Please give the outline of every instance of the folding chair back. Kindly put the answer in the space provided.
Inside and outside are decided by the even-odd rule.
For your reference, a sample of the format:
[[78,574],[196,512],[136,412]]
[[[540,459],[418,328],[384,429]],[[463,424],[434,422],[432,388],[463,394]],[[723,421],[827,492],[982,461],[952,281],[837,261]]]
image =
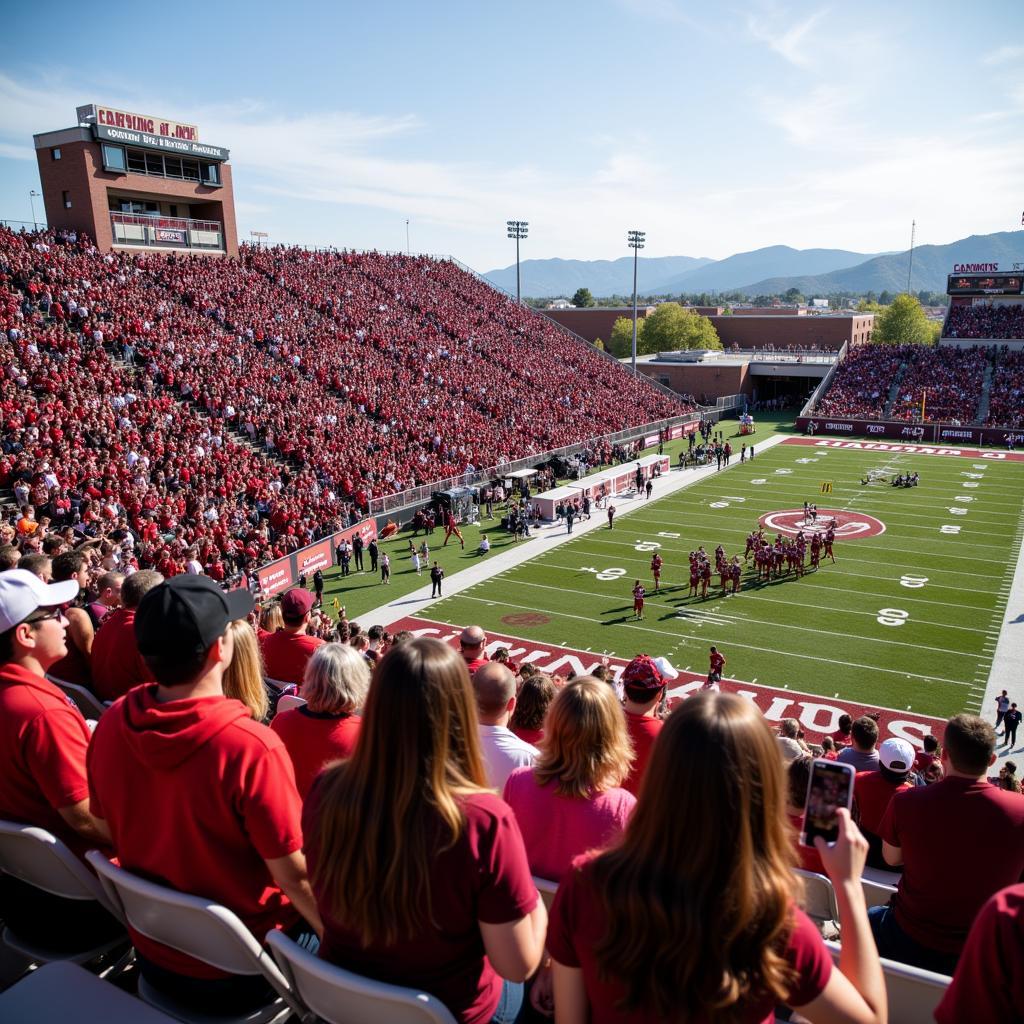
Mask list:
[[549,911],[558,888],[558,883],[547,879],[541,878],[537,876],[533,876],[533,880],[539,892],[547,910]]
[[280,714],[287,711],[307,705],[306,700],[298,696],[290,694],[285,694],[280,697],[277,706],[277,713]]
[[327,1024],[364,1024],[368,1021],[385,1021],[389,1024],[455,1024],[455,1017],[438,999],[426,993],[369,979],[328,963],[303,949],[285,935],[275,931],[267,935],[267,943],[284,974],[303,1003]]
[[[901,1024],[933,1024],[935,1011],[952,979],[946,976],[883,958],[881,962],[885,978],[889,1020]],[[840,943],[827,941],[826,944],[835,963],[839,963]]]
[[831,881],[824,875],[800,869],[794,869],[796,875],[800,877],[804,883],[806,900],[804,909],[806,914],[818,923],[822,923],[839,920],[839,912],[835,894]]
[[76,705],[87,720],[98,720],[108,710],[108,706],[94,694],[83,686],[63,680],[56,676],[48,675],[48,679],[62,690]]

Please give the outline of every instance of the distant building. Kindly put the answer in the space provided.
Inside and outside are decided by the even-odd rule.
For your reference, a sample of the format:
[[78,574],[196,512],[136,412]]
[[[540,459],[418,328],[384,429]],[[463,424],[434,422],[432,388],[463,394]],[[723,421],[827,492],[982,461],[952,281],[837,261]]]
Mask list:
[[547,309],[550,310],[569,310],[577,308],[569,299],[559,298],[548,304]]
[[[632,318],[632,307],[605,307],[573,308],[570,303],[568,308],[553,308],[543,311],[550,319],[591,342],[598,338],[607,342],[611,336],[612,328],[616,320],[622,317]],[[640,305],[638,309],[638,320],[643,319],[657,308],[651,305]]]
[[197,126],[91,104],[77,108],[75,126],[34,135],[34,140],[48,226],[86,232],[103,252],[113,248],[237,255],[238,249],[229,150],[200,140]]

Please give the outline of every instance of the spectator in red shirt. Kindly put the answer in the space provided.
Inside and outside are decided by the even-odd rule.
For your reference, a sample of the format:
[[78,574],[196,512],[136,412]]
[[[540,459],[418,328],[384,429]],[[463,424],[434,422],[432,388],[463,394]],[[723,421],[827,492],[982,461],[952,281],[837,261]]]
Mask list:
[[[86,753],[91,733],[80,712],[59,688],[44,678],[49,668],[66,653],[65,638],[66,621],[60,608],[77,594],[78,586],[73,580],[47,586],[27,570],[13,569],[0,574],[0,818],[45,828],[79,853],[110,840],[106,826],[91,813],[86,772]],[[82,937],[110,931],[95,905],[63,900],[39,891],[7,874],[0,874],[0,913],[15,934],[53,946],[66,942],[73,946]]]
[[303,588],[297,587],[285,592],[280,604],[284,627],[272,634],[263,638],[261,648],[267,677],[272,680],[299,685],[302,681],[307,663],[315,650],[326,641],[308,634],[311,611],[315,598],[313,594]]
[[913,768],[915,772],[922,774],[932,765],[940,761],[938,752],[939,746],[939,740],[933,735],[929,734],[923,738],[921,750],[916,753]]
[[[91,617],[84,608],[74,605],[66,609],[67,627],[67,654],[51,667],[53,675],[65,681],[91,688],[91,654],[95,633],[95,628]],[[79,595],[83,593],[88,583],[88,557],[81,549],[63,553],[54,558],[52,564],[54,582],[74,581],[79,589]]]
[[277,714],[270,726],[282,739],[293,763],[298,791],[304,800],[317,776],[326,764],[350,757],[356,745],[362,719],[358,716],[364,705],[370,682],[370,670],[366,659],[350,646],[337,643],[327,643],[318,648],[307,663],[302,689],[305,705]]
[[803,870],[825,874],[825,870],[818,849],[803,845],[800,841],[804,823],[805,806],[813,757],[809,754],[801,754],[784,763],[787,786],[787,800],[786,813],[793,830],[793,840],[800,866]]
[[942,756],[943,778],[940,782],[894,794],[879,828],[886,863],[904,869],[893,905],[871,908],[872,927],[881,955],[940,973],[952,974],[972,923],[982,905],[1000,888],[1019,882],[1024,875],[1024,798],[989,785],[985,776],[995,760],[995,733],[991,724],[976,716],[961,714],[950,719],[945,728]]
[[844,808],[840,813],[840,835],[834,847],[818,839],[817,846],[833,880],[844,924],[839,972],[814,925],[799,907],[799,884],[791,869],[795,859],[785,817],[785,781],[775,738],[755,704],[739,696],[709,690],[687,700],[670,715],[652,753],[648,778],[622,840],[607,851],[578,858],[560,885],[552,907],[547,943],[553,962],[556,1019],[562,1024],[728,1019],[737,1022],[771,1022],[777,1002],[796,1007],[811,1019],[884,1021],[886,997],[881,965],[872,944],[860,878],[867,846]]
[[624,705],[627,727],[635,755],[629,776],[621,783],[624,788],[635,796],[639,794],[641,783],[656,739],[664,724],[658,713],[659,704],[665,693],[665,681],[654,660],[646,655],[638,655],[624,668],[621,679],[625,696]]
[[1020,983],[1019,965],[1024,962],[1024,883],[1002,889],[991,897],[974,920],[952,981],[935,1012],[936,1024],[961,1024],[965,1021],[1024,1021],[1024,988]]
[[141,570],[126,578],[121,588],[122,605],[111,612],[94,638],[92,656],[93,690],[104,701],[114,701],[140,683],[153,681],[146,663],[139,653],[135,637],[134,626],[135,615],[140,602],[147,593],[163,581],[163,577],[153,570]]
[[518,690],[515,709],[509,724],[510,730],[524,742],[536,746],[543,739],[545,715],[557,691],[549,675],[545,673],[535,672],[521,680]]
[[[162,583],[147,594],[136,612],[135,628],[139,648],[157,682],[136,688],[102,717],[87,754],[93,811],[109,825],[117,858],[125,869],[159,880],[183,892],[200,894],[233,910],[258,939],[272,928],[286,928],[303,940],[322,928],[306,874],[300,822],[301,807],[291,763],[283,744],[268,728],[252,720],[242,703],[224,697],[221,677],[233,654],[229,623],[247,617],[254,604],[247,590],[223,591],[207,576],[183,574]],[[149,983],[210,1012],[236,1012],[267,1000],[266,984],[254,976],[231,976],[133,931],[140,970]]]
[[322,772],[310,792],[302,815],[313,884],[326,927],[320,956],[367,977],[426,990],[441,1000],[462,1024],[514,1021],[522,1004],[522,982],[537,968],[543,949],[547,916],[533,884],[520,832],[509,806],[488,790],[476,727],[476,708],[464,659],[440,640],[420,638],[392,647],[377,668],[365,708],[360,738],[352,757]]
[[858,772],[855,777],[854,797],[855,805],[855,818],[869,844],[868,865],[886,871],[889,867],[882,855],[882,841],[877,832],[894,793],[912,788],[915,784],[911,779],[911,771],[914,759],[914,748],[906,740],[891,738],[884,741],[878,748],[879,766],[878,770]]
[[844,713],[839,716],[837,730],[830,735],[838,748],[850,746],[853,742],[852,735],[853,718],[848,714]]
[[462,656],[467,665],[470,676],[480,667],[489,660],[484,648],[487,642],[486,634],[480,626],[471,625],[465,628],[460,635],[459,643]]

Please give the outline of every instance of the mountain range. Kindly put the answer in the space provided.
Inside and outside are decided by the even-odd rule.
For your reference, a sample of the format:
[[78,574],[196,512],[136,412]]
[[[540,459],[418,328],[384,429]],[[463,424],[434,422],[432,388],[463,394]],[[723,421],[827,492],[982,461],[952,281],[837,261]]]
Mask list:
[[[780,294],[793,287],[809,298],[837,293],[898,292],[906,288],[910,252],[870,254],[834,249],[796,249],[778,244],[718,260],[687,257],[640,258],[638,262],[638,292],[643,295],[738,291],[750,296]],[[570,297],[583,286],[596,296],[625,295],[632,293],[633,258],[623,257],[615,261],[527,260],[521,262],[522,294],[529,297]],[[912,289],[945,292],[946,278],[955,263],[998,263],[1003,271],[1012,269],[1014,263],[1024,263],[1024,230],[972,236],[943,245],[925,245],[914,248]],[[491,283],[515,293],[515,264],[484,274]]]

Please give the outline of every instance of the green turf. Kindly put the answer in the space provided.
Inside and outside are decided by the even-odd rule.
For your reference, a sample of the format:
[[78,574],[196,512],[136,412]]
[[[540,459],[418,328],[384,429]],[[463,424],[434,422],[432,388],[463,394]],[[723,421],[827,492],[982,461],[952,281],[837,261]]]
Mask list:
[[[381,605],[412,592],[430,582],[429,574],[425,569],[419,577],[412,569],[408,551],[408,541],[412,533],[406,529],[398,539],[383,542],[380,550],[388,552],[392,565],[391,583],[386,586],[382,586],[379,574],[353,572],[346,578],[342,578],[338,567],[325,572],[325,608],[333,613],[335,599],[346,608],[347,616],[352,620]],[[444,537],[443,529],[427,539],[431,549],[431,562],[436,557],[449,578],[460,570],[478,562],[476,553],[482,531],[490,537],[492,554],[511,544],[512,540],[498,525],[498,520],[485,521],[479,526],[462,527],[467,548],[462,552],[454,538],[445,549],[441,547]],[[777,432],[787,432],[793,428],[792,411],[784,413],[770,413],[757,420],[758,434],[752,439],[756,442],[762,442]],[[721,421],[719,427],[725,438],[735,443],[740,440],[738,433],[738,422],[734,419]],[[675,464],[680,450],[687,444],[683,439],[665,445],[665,451]],[[417,545],[423,541],[422,531],[416,539]],[[370,563],[367,556],[363,562],[368,569]]]
[[[978,709],[994,651],[1021,538],[1024,464],[779,445],[746,464],[736,466],[619,519],[614,530],[599,529],[429,608],[429,618],[460,625],[472,622],[542,642],[628,657],[640,651],[668,655],[678,667],[706,671],[708,645],[716,642],[729,658],[728,675],[739,679],[935,715]],[[746,535],[763,513],[802,506],[803,501],[872,514],[887,525],[880,537],[836,542],[837,561],[801,578],[758,583],[749,571],[739,596],[722,598],[714,585],[707,600],[688,598],[687,552],[700,544],[742,554]],[[645,622],[631,619],[631,587],[638,577],[651,589],[650,545],[657,543],[665,560],[662,594],[648,594]],[[868,469],[919,470],[923,482],[914,490],[859,483]],[[502,626],[502,616],[525,610],[549,615],[550,623],[538,627]],[[905,587],[903,576],[927,577],[924,586]],[[818,493],[824,480],[834,482],[831,499]],[[880,616],[903,624],[883,625]]]

